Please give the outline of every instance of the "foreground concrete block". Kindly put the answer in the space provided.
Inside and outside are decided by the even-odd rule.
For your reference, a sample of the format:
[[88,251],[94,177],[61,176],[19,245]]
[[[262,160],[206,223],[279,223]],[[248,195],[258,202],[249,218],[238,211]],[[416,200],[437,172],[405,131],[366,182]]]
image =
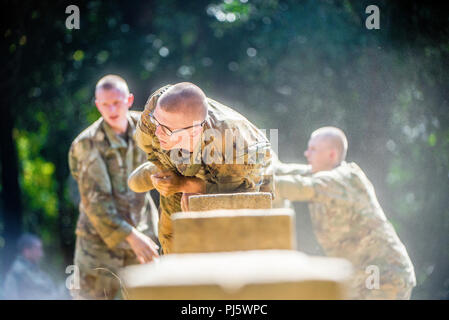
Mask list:
[[311,257],[299,252],[290,250],[266,250],[258,251],[194,254],[174,254],[162,256],[159,261],[144,265],[136,265],[125,268],[120,275],[124,285],[123,294],[126,299],[175,299],[200,300],[227,299],[231,300],[248,299],[266,300],[283,299],[345,299],[348,295],[348,285],[351,274],[351,266],[349,262],[342,259],[322,257]]
[[172,215],[173,231],[173,253],[189,253],[235,251],[273,249],[295,249],[296,239],[294,217],[294,210],[286,208],[278,209],[257,209],[223,210],[196,212],[183,212]]
[[189,197],[189,207],[190,211],[201,211],[223,209],[267,209],[271,208],[272,197],[270,193],[256,192],[249,192],[247,193],[216,194],[197,195]]

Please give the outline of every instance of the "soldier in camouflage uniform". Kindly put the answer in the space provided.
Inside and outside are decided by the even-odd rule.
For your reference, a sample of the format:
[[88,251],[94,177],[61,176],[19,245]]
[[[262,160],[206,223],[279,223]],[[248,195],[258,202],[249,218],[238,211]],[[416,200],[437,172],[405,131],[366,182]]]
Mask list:
[[[315,131],[311,136],[305,155],[310,165],[295,167],[300,173],[275,176],[276,195],[293,201],[308,201],[315,234],[325,253],[329,256],[346,258],[353,264],[355,272],[353,294],[352,298],[361,299],[409,299],[416,282],[413,265],[404,246],[378,203],[373,186],[357,164],[344,162],[348,143],[342,130],[332,127],[325,127]],[[379,280],[378,286],[375,279],[378,274]]]
[[163,87],[152,94],[147,102],[137,127],[135,137],[139,147],[147,153],[149,161],[133,173],[129,179],[129,187],[138,193],[154,188],[160,192],[161,211],[159,225],[159,240],[165,253],[170,253],[172,240],[171,214],[188,209],[188,195],[202,193],[202,194],[260,191],[272,192],[273,188],[272,176],[267,170],[271,163],[270,144],[264,134],[239,113],[205,96],[201,89],[190,83],[181,83]]
[[24,300],[40,300],[55,299],[59,298],[55,284],[48,274],[40,269],[39,263],[43,256],[42,242],[37,236],[30,234],[24,234],[19,239],[18,244],[19,254],[13,263],[5,278],[4,289],[4,298],[13,300],[17,299]]
[[149,195],[144,193],[137,194],[128,188],[127,179],[130,173],[146,160],[145,154],[136,146],[133,137],[140,113],[127,110],[132,106],[133,99],[124,80],[118,76],[110,75],[101,78],[96,87],[96,106],[103,116],[86,129],[73,141],[69,153],[69,164],[71,173],[77,182],[81,199],[79,207],[80,213],[77,224],[76,235],[75,265],[80,269],[80,289],[71,290],[74,298],[99,299],[113,299],[119,291],[120,285],[116,275],[119,269],[127,265],[148,262],[158,256],[153,219],[157,216],[156,209]]

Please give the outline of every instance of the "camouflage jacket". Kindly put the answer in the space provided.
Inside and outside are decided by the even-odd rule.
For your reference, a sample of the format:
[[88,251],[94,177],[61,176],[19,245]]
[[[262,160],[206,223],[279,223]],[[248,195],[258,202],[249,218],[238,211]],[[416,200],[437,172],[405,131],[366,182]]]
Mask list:
[[[311,166],[309,165],[293,163],[285,163],[280,161],[276,153],[272,151],[272,166],[275,176],[298,175],[306,175],[311,173]],[[283,208],[281,207],[293,208],[290,199],[281,197],[278,193],[272,203],[272,208]]]
[[[158,90],[150,96],[137,126],[135,138],[139,147],[146,152],[154,170],[171,170],[180,175],[199,178],[206,182],[206,193],[222,193],[260,191],[273,192],[273,177],[267,170],[271,164],[270,144],[265,135],[243,116],[230,108],[208,98],[208,114],[203,128],[202,139],[193,152],[187,152],[180,150],[165,151],[160,148],[159,141],[155,134],[156,126],[149,120],[149,114],[156,108],[157,99],[171,86],[169,85]],[[168,248],[164,245],[163,240],[171,238],[171,222],[166,220],[165,228],[162,222],[173,213],[181,211],[180,202],[182,194],[178,193],[167,197],[161,196],[161,216],[159,238],[166,253]]]
[[21,255],[19,255],[13,263],[5,278],[4,287],[4,299],[14,299],[26,300],[30,299],[34,300],[36,299],[40,300],[49,299],[58,299],[58,292],[55,284],[48,274],[41,270],[38,265],[32,263]]
[[[370,265],[374,265],[403,274],[409,284],[415,285],[416,281],[413,266],[405,247],[400,240],[393,227],[386,217],[378,202],[373,186],[361,169],[354,163],[343,163],[331,171],[322,171],[312,175],[310,171],[299,174],[276,176],[275,179],[277,196],[294,201],[308,201],[312,221],[317,239],[327,255],[346,258],[353,264],[357,272],[364,272],[364,269]],[[304,165],[302,169],[308,169]]]
[[128,116],[127,140],[115,134],[111,127],[101,118],[86,129],[73,141],[69,153],[69,165],[71,173],[77,182],[81,200],[79,207],[80,213],[75,234],[95,240],[103,240],[109,248],[119,247],[129,249],[129,245],[124,239],[131,231],[133,227],[152,236],[153,232],[152,200],[144,193],[135,193],[128,188],[127,179],[130,173],[141,164],[146,161],[146,156],[136,145],[133,139],[137,121],[141,117],[139,112],[129,111]]

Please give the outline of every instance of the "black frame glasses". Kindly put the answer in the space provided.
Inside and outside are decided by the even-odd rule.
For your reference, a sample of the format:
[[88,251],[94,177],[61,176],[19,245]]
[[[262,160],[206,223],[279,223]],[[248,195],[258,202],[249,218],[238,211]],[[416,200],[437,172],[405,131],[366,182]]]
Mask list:
[[156,126],[156,127],[161,126],[163,132],[168,136],[170,136],[174,134],[175,133],[188,129],[198,126],[202,126],[206,121],[207,118],[202,121],[201,123],[191,126],[179,129],[173,130],[170,129],[164,125],[159,122],[153,115],[154,111],[149,114],[150,121]]

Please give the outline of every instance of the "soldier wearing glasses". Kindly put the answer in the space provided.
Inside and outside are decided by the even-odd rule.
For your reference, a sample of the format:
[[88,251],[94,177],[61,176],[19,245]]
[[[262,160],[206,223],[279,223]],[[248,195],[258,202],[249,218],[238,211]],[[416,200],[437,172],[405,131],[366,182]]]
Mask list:
[[170,215],[176,212],[188,210],[188,196],[194,194],[205,194],[258,191],[273,192],[273,178],[268,169],[271,164],[270,144],[264,134],[243,116],[232,109],[207,97],[201,89],[193,84],[184,82],[163,87],[150,96],[136,128],[135,138],[138,146],[148,154],[148,162],[137,168],[130,176],[128,182],[130,188],[136,192],[145,192],[154,188],[161,194],[160,203],[159,240],[165,254],[171,252],[172,227]]

